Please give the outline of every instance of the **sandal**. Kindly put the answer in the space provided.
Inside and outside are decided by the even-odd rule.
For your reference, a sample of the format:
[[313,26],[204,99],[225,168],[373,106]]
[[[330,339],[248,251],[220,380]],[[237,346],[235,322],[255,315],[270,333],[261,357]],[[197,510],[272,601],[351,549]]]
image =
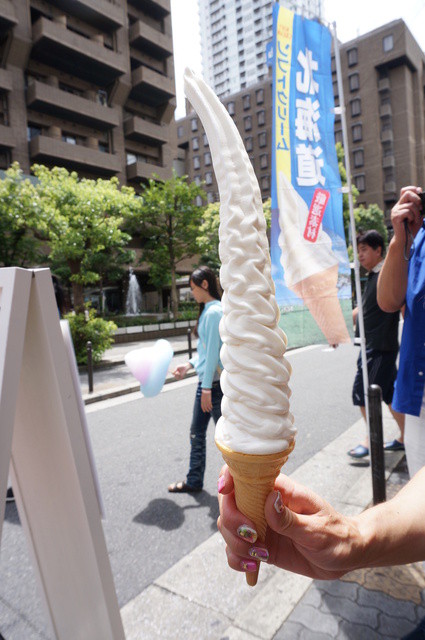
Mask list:
[[387,451],[404,451],[405,449],[404,443],[402,443],[396,439],[392,440],[394,441],[384,443],[384,450]]
[[365,457],[365,456],[369,455],[369,449],[363,445],[359,444],[353,449],[347,452],[348,455],[356,459]]
[[168,492],[173,493],[194,493],[202,491],[202,488],[199,488],[193,487],[189,485],[185,482],[184,481],[181,481],[173,483],[172,484],[168,486]]

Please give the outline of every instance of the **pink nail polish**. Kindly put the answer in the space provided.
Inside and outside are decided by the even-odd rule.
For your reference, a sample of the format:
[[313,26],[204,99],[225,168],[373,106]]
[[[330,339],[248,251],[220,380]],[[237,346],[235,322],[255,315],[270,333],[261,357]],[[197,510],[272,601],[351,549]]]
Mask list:
[[218,493],[221,493],[225,485],[225,481],[224,476],[220,476],[218,482]]
[[278,490],[276,493],[276,498],[274,502],[274,507],[277,513],[281,513],[284,511],[285,507],[282,501],[282,497],[280,492]]
[[259,560],[263,562],[267,562],[269,558],[269,554],[267,550],[267,549],[259,547],[251,547],[248,552],[250,556]]
[[257,563],[253,561],[244,560],[242,561],[241,562],[241,566],[243,570],[249,572],[256,571],[257,569]]

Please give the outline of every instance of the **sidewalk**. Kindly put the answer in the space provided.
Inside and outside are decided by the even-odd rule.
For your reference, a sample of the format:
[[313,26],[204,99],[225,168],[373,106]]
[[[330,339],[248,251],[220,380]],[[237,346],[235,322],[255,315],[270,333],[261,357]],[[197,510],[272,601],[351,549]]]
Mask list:
[[[217,532],[166,572],[121,610],[127,640],[137,640],[141,638],[174,640],[232,640],[359,639],[366,640],[400,638],[413,630],[425,615],[425,574],[421,564],[355,571],[337,581],[319,581],[289,573],[267,565],[261,565],[259,581],[255,588],[247,587],[243,574],[231,571],[227,565],[223,540]],[[298,469],[292,476],[321,494],[339,510],[349,514],[358,513],[372,503],[371,471],[367,461],[349,462],[346,452],[358,436],[361,425],[359,421]],[[407,482],[407,475],[403,453],[386,453],[387,494],[390,498]],[[386,435],[390,438],[397,433],[387,411],[384,415]]]

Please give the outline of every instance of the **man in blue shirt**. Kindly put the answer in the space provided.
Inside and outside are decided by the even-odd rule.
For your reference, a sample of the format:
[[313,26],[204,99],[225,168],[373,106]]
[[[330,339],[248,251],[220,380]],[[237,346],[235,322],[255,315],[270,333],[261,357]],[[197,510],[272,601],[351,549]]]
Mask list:
[[424,397],[425,375],[425,246],[424,209],[421,188],[410,186],[402,189],[400,199],[393,209],[391,215],[394,235],[390,243],[385,261],[379,276],[377,294],[378,304],[385,312],[393,312],[405,305],[404,325],[400,353],[399,368],[393,401],[393,409],[406,414],[405,427],[405,444],[408,469],[412,477],[425,463],[425,402]]

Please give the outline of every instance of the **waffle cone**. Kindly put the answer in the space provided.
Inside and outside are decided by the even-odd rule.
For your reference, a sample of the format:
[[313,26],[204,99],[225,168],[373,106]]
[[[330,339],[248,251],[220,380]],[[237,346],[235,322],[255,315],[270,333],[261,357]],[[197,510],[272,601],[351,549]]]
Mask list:
[[291,290],[304,301],[313,317],[329,343],[332,345],[351,341],[350,340],[346,324],[337,295],[337,289],[338,265],[335,266],[313,275],[291,286]]
[[[258,455],[235,452],[216,440],[216,444],[220,451],[231,472],[234,481],[236,505],[241,512],[254,523],[258,536],[258,541],[265,542],[267,526],[264,510],[267,497],[274,487],[275,481],[282,467],[286,462],[295,445],[295,441],[285,450],[271,454]],[[257,571],[246,573],[246,580],[251,587],[257,583],[259,565]]]

